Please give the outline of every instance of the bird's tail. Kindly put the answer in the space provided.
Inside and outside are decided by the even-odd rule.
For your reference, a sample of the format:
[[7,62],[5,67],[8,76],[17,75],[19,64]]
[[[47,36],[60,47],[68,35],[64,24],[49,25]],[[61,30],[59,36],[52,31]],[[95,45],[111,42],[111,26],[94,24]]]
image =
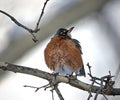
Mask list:
[[84,64],[80,70],[79,69],[79,74],[78,72],[76,73],[78,77],[79,76],[85,76],[86,77],[84,66]]

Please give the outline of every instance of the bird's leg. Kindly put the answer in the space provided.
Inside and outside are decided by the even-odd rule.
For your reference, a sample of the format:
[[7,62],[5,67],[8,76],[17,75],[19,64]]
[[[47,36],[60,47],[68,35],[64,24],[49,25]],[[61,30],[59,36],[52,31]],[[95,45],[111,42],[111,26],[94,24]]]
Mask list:
[[70,74],[65,76],[68,78],[72,80],[76,80],[77,79],[77,75],[72,75],[75,73],[73,72]]
[[71,77],[75,76],[73,74],[73,72],[67,76]]
[[57,75],[59,75],[59,73],[57,73],[53,72],[53,74],[56,80]]

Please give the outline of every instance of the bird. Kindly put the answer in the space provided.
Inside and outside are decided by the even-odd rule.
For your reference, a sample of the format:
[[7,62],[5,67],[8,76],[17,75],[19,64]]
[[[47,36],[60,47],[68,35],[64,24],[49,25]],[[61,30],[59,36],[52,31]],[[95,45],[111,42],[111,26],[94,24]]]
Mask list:
[[82,56],[82,52],[80,43],[77,39],[73,39],[70,34],[71,32],[74,28],[75,27],[72,27],[68,29],[64,28],[62,28],[58,29],[58,30],[47,45],[44,51],[44,56],[47,67],[55,73],[57,73],[64,76],[70,76],[74,74],[74,75],[79,76],[85,76],[85,72]]

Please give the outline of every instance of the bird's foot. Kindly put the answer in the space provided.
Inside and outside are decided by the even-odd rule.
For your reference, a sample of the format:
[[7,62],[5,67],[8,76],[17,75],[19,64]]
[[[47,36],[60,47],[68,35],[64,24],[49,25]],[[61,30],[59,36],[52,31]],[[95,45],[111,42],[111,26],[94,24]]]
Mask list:
[[73,75],[73,72],[72,74],[65,76],[71,80],[77,80],[77,75]]

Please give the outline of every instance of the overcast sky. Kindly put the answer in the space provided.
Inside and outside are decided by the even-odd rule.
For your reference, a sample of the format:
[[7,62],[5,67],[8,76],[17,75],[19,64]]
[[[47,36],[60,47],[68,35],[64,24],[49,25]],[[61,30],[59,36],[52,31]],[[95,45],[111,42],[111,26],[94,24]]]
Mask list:
[[[119,28],[120,24],[119,25],[120,12],[118,9],[120,6],[120,2],[113,3],[113,2],[105,6],[101,12],[102,13],[93,13],[72,25],[76,27],[75,28],[72,32],[72,37],[78,39],[80,42],[82,47],[84,64],[85,64],[86,73],[88,73],[88,69],[86,65],[88,61],[93,67],[92,66],[92,71],[94,75],[99,76],[108,74],[108,71],[111,70],[113,74],[115,74],[118,66],[119,65],[119,61],[117,58],[115,48],[113,48],[109,39],[106,34],[108,33],[105,22],[105,18],[108,18],[108,21],[111,22],[113,26],[118,25],[113,29],[117,30],[116,33],[119,34],[120,30]],[[0,99],[3,100],[27,100],[25,99],[32,100],[39,100],[43,99],[48,100],[52,100],[52,96],[50,90],[44,91],[44,89],[39,90],[38,92],[34,92],[34,89],[28,88],[24,88],[23,85],[41,86],[47,84],[47,82],[41,79],[31,76],[22,74],[18,74],[10,73],[8,78],[7,76],[6,79],[0,83]],[[16,18],[22,22],[25,22],[29,26],[31,27],[35,25],[29,25],[33,20],[33,23],[38,16],[40,12],[37,10],[40,9],[41,11],[44,1],[46,0],[22,0],[18,1],[14,0],[3,0],[1,1],[0,2],[0,9],[12,14]],[[28,66],[49,72],[51,72],[47,67],[44,61],[44,55],[43,55],[45,47],[50,40],[50,38],[37,46],[30,51],[18,61],[15,63],[21,65]],[[61,84],[59,87],[65,99],[66,100],[86,100],[88,96],[88,93],[84,91],[77,89],[65,84]],[[1,20],[0,29],[0,45],[1,45],[0,49],[2,52],[2,50],[7,44],[8,41],[6,40],[11,36],[7,32],[13,28],[14,24],[9,20],[4,15],[0,14],[0,22]],[[56,9],[54,9],[54,5],[60,5],[63,0],[58,1],[50,0],[48,4],[47,12],[51,9],[58,11],[57,10],[61,9],[61,6]],[[90,83],[88,75],[86,78],[82,77],[78,78],[81,80]],[[55,95],[55,100],[59,100],[56,94]],[[66,2],[64,3],[68,3],[70,2]],[[111,21],[113,18],[112,23]],[[69,1],[72,2],[72,0]]]

